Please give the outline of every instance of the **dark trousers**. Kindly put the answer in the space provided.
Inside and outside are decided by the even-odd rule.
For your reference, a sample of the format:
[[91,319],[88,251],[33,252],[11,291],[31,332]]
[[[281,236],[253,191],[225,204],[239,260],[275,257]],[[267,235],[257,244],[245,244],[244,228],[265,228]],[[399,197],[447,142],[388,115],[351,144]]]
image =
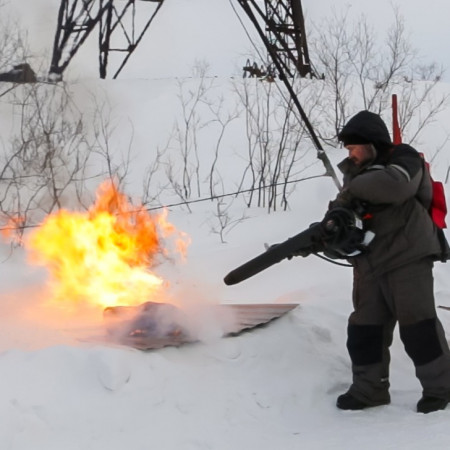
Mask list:
[[450,353],[443,328],[436,314],[433,290],[432,259],[426,258],[391,271],[378,277],[360,274],[355,269],[354,276],[353,297],[354,311],[349,318],[347,347],[352,361],[353,381],[350,391],[356,398],[373,405],[385,403],[389,400],[389,369],[390,357],[389,348],[392,342],[394,327],[398,321],[401,339],[407,353],[414,363],[416,374],[423,388],[424,395],[450,399]]

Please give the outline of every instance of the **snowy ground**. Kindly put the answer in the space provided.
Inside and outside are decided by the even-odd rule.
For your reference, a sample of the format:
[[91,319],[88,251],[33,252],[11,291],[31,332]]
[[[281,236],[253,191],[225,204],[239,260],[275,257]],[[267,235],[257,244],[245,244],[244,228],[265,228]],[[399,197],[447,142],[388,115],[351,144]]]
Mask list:
[[[322,217],[328,199],[334,197],[336,190],[330,179],[321,178],[303,183],[291,201],[291,211],[267,215],[264,210],[253,209],[245,212],[249,217],[227,235],[225,245],[211,230],[209,204],[194,205],[192,214],[181,208],[170,209],[169,220],[193,238],[185,265],[167,265],[160,268],[172,285],[177,296],[217,303],[299,303],[294,311],[265,327],[233,337],[218,339],[219,329],[207,329],[201,342],[180,347],[144,352],[115,345],[102,345],[95,340],[102,331],[101,317],[68,316],[44,306],[46,271],[28,265],[24,249],[17,249],[11,254],[8,244],[1,245],[0,332],[0,449],[5,450],[133,450],[326,449],[447,449],[450,435],[448,427],[449,410],[424,416],[415,413],[415,405],[421,394],[412,363],[407,357],[397,335],[392,350],[391,405],[358,412],[343,412],[335,408],[335,397],[347,389],[350,381],[350,366],[345,347],[347,317],[351,310],[351,269],[334,266],[314,257],[283,262],[236,286],[226,287],[222,280],[229,271],[262,251],[264,242],[273,243],[288,238]],[[163,142],[166,134],[160,123],[171,125],[171,108],[175,102],[173,92],[166,96],[167,84],[160,80],[121,81],[108,83],[89,80],[89,89],[106,94],[114,107],[119,107],[124,120],[131,116],[134,127],[135,170],[138,175],[149,153],[148,137],[159,131]],[[435,274],[437,304],[450,306],[450,284],[447,265],[437,264]],[[450,338],[450,312],[439,309],[439,315]],[[245,209],[236,201],[234,213],[238,216]],[[231,158],[236,158],[237,143],[233,143]]]
[[[1,398],[0,448],[9,449],[136,449],[271,449],[424,448],[446,448],[448,441],[448,411],[425,416],[416,414],[414,405],[420,396],[420,387],[413,374],[414,370],[397,337],[392,348],[392,405],[361,412],[341,412],[334,407],[335,397],[347,388],[350,378],[350,367],[345,348],[346,319],[350,309],[351,274],[347,268],[335,267],[313,257],[284,262],[234,287],[225,287],[221,279],[230,270],[261,250],[261,243],[270,238],[285,237],[286,222],[292,226],[298,218],[296,212],[275,215],[255,217],[239,226],[227,245],[219,244],[216,237],[193,233],[189,261],[183,269],[174,269],[172,276],[182,292],[196,292],[217,302],[296,302],[300,306],[284,317],[263,328],[235,337],[216,339],[213,334],[203,342],[148,352],[90,342],[100,331],[100,325],[52,315],[51,311],[39,310],[36,292],[43,274],[27,267],[19,250],[2,265],[2,292],[0,346]],[[450,288],[446,265],[438,265],[436,271],[437,303],[450,305]],[[201,230],[195,214],[173,213],[176,226]],[[450,312],[439,310],[445,327],[450,331]]]

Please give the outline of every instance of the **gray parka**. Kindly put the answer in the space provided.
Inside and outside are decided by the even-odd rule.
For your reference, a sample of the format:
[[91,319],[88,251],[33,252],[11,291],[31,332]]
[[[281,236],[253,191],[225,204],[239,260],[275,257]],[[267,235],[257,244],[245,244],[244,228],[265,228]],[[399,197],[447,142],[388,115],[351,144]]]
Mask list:
[[[360,273],[370,273],[377,276],[393,269],[429,256],[440,260],[443,251],[436,226],[432,222],[428,211],[432,194],[431,180],[424,166],[423,159],[417,151],[410,146],[403,144],[395,146],[391,143],[390,136],[385,124],[378,115],[363,110],[353,117],[339,134],[339,139],[345,141],[347,136],[360,136],[366,141],[373,143],[377,151],[377,157],[362,167],[357,167],[348,157],[338,165],[344,176],[344,188],[331,206],[353,206],[356,199],[366,205],[366,217],[363,222],[365,229],[373,231],[375,235],[366,252],[351,259],[352,263]],[[445,241],[445,253],[449,253],[449,246]]]

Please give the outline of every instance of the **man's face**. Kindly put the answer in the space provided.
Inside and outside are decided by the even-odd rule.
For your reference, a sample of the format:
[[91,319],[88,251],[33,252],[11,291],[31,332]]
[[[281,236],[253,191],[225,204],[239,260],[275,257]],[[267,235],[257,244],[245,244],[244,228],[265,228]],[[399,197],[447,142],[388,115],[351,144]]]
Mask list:
[[353,144],[345,146],[349,152],[349,159],[354,162],[355,165],[360,166],[373,159],[374,157],[372,146],[369,144]]

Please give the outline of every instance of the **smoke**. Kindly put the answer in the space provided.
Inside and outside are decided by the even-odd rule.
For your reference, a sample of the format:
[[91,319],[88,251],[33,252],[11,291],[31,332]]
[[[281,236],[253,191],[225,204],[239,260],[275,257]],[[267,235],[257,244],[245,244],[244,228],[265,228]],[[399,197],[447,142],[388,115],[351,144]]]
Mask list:
[[49,293],[47,288],[37,282],[27,286],[16,288],[7,288],[7,292],[0,293],[0,351],[15,349],[30,351],[57,345],[79,345],[91,336],[103,333],[103,327],[101,311],[81,307],[71,310],[64,309],[57,305],[48,303]]
[[[179,281],[168,287],[163,298],[157,300],[163,303],[148,302],[131,308],[119,307],[104,311],[101,307],[81,302],[71,304],[66,302],[60,304],[48,301],[52,296],[45,271],[41,269],[33,271],[18,259],[16,271],[22,272],[20,282],[11,275],[9,283],[4,283],[0,299],[0,351],[19,349],[29,351],[59,345],[68,345],[73,346],[103,343],[114,343],[134,345],[139,342],[150,343],[153,348],[193,341],[212,342],[235,330],[236,318],[231,310],[222,307],[213,287],[203,283],[195,283],[191,280]],[[28,274],[28,285],[24,285]]]
[[105,329],[112,341],[136,346],[144,348],[156,348],[168,345],[178,345],[182,343],[199,341],[208,342],[217,340],[235,329],[235,318],[232,311],[221,307],[217,301],[212,301],[211,296],[203,287],[181,283],[175,288],[166,293],[165,301],[161,303],[150,301],[134,307],[122,307],[106,308],[105,313]]
[[194,283],[187,281],[179,283],[171,289],[171,302],[182,310],[184,314],[184,324],[187,331],[193,339],[205,342],[217,340],[230,332],[235,328],[236,318],[231,311],[220,307],[220,299],[216,296],[217,289],[212,286],[208,286],[207,282]]
[[[200,277],[183,264],[178,266],[178,261],[171,259],[157,269],[168,271],[163,278],[168,280],[155,295],[150,297],[143,290],[131,291],[132,284],[120,283],[114,287],[126,290],[126,299],[141,303],[133,307],[103,308],[109,304],[97,301],[104,293],[101,286],[86,293],[78,288],[87,285],[92,266],[81,279],[56,295],[54,288],[59,280],[49,275],[48,269],[32,267],[26,264],[26,253],[21,251],[21,256],[11,267],[15,275],[9,284],[4,286],[5,293],[0,302],[0,323],[5,322],[0,333],[1,349],[18,348],[29,350],[55,345],[78,345],[82,342],[110,342],[130,344],[153,341],[153,347],[193,341],[207,342],[219,339],[235,329],[236,320],[231,311],[221,307],[216,286],[208,286],[207,281],[195,282]],[[53,231],[42,242],[47,246],[51,241],[56,254],[65,258],[73,254],[67,249],[71,239],[58,243]],[[67,277],[71,280],[73,274],[83,263],[76,251],[68,266]],[[116,281],[121,272],[108,275],[101,271],[99,273],[109,281]],[[32,271],[36,274],[28,280],[26,273]],[[114,305],[129,302],[110,302]],[[29,283],[24,287],[24,278]]]
[[11,254],[10,246],[1,244],[0,249],[0,254],[6,256],[2,262],[2,270],[0,288],[0,352],[11,349],[34,350],[55,345],[76,345],[95,329],[98,333],[102,325],[101,321],[102,317],[100,310],[94,311],[83,306],[69,310],[62,305],[52,304],[47,300],[51,297],[47,281],[48,274],[44,269],[29,266],[26,261],[27,255],[23,248],[15,248]]

